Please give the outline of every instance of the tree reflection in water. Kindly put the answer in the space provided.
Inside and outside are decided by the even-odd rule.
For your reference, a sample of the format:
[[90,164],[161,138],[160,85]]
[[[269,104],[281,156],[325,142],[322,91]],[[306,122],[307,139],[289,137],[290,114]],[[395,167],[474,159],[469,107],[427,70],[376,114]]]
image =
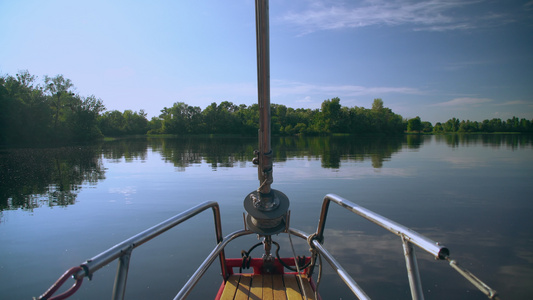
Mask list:
[[[5,149],[0,152],[0,210],[21,208],[27,210],[42,206],[67,206],[75,203],[77,195],[84,184],[94,184],[105,179],[105,169],[103,165],[103,159],[113,162],[139,160],[147,160],[149,150],[160,153],[164,161],[172,164],[180,171],[185,171],[189,166],[205,163],[210,165],[214,171],[218,168],[243,167],[253,159],[253,152],[257,147],[257,139],[249,137],[227,136],[201,136],[194,137],[160,138],[156,137],[120,139],[96,145],[54,148],[45,148]],[[312,137],[273,137],[272,142],[275,162],[284,162],[292,158],[321,160],[322,168],[340,169],[342,162],[370,160],[373,168],[382,168],[384,162],[390,159],[392,155],[405,147],[416,149],[422,146],[427,137],[418,135],[397,135],[395,136],[334,136]],[[451,147],[479,144],[492,147],[509,147],[513,149],[532,144],[532,135],[466,135],[454,134],[435,136],[436,143],[445,143]]]
[[[95,184],[100,180],[105,179],[105,169],[103,165],[103,159],[113,162],[147,159],[148,149],[161,154],[165,162],[171,163],[180,171],[185,171],[188,166],[207,162],[212,168],[244,166],[252,160],[254,151],[257,147],[257,139],[248,137],[224,136],[212,137],[202,137],[156,138],[140,138],[120,139],[96,145],[54,148],[40,148],[6,149],[0,152],[0,210],[21,208],[27,210],[42,206],[65,206],[74,204],[81,187],[85,184]],[[289,158],[321,159],[323,168],[339,169],[342,160],[361,160],[370,159],[374,168],[380,168],[385,160],[400,149],[405,140],[404,136],[382,137],[330,136],[332,137],[279,137],[272,140],[275,162],[285,162]]]
[[[405,136],[327,136],[323,137],[272,137],[272,146],[274,158],[274,162],[283,162],[293,158],[321,159],[323,168],[339,169],[342,160],[351,160],[362,161],[370,158],[374,168],[381,168],[384,161],[390,158],[392,154],[400,150],[405,141]],[[166,161],[172,163],[180,170],[184,171],[187,167],[204,162],[210,164],[212,168],[241,166],[253,159],[253,152],[257,147],[257,140],[253,138],[225,137],[185,137],[173,139],[148,139],[152,150],[160,152]]]
[[70,147],[38,149],[8,149],[0,152],[0,210],[23,208],[30,211],[39,206],[63,206],[74,204],[81,185],[86,184],[95,184],[100,180],[104,179],[104,170],[98,151],[99,147],[93,146],[84,146],[80,147]]

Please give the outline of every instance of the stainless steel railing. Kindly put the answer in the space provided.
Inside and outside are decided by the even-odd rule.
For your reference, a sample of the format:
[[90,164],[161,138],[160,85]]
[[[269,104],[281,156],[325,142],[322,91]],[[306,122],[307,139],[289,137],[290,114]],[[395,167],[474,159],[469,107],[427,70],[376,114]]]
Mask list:
[[[449,260],[450,266],[482,292],[490,299],[499,299],[496,291],[491,288],[467,270],[457,265],[455,261],[450,258],[449,251],[445,246],[426,237],[406,227],[345,199],[333,194],[327,194],[324,199],[316,235],[316,240],[312,241],[316,247],[323,242],[323,237],[329,206],[333,202],[350,211],[364,218],[401,237],[404,252],[412,299],[424,299],[418,267],[415,252],[413,245],[415,245],[434,256],[438,260]],[[365,299],[358,296],[354,290],[354,294],[360,299]]]
[[[223,252],[226,245],[231,241],[239,237],[246,235],[253,234],[253,232],[248,230],[240,230],[232,233],[225,237],[212,251],[187,282],[178,293],[173,300],[184,299],[188,296],[192,289],[209,268],[216,258],[218,256]],[[224,281],[228,277],[224,276]]]
[[370,298],[355,281],[341,265],[322,245],[318,240],[314,239],[310,240],[311,235],[304,232],[296,229],[290,228],[289,233],[298,237],[311,241],[311,245],[330,265],[334,269],[337,274],[354,294],[358,299],[363,300],[370,299]]
[[[370,298],[347,272],[325,248],[322,243],[330,203],[335,203],[401,237],[412,296],[413,299],[424,299],[420,277],[413,244],[434,256],[438,260],[447,260],[452,268],[458,272],[491,299],[499,299],[497,293],[467,270],[461,267],[449,257],[449,250],[444,246],[406,227],[334,194],[327,194],[324,199],[316,233],[311,235],[293,228],[285,228],[287,233],[306,240],[315,251],[324,258],[358,299],[365,300]],[[226,268],[224,249],[228,243],[237,238],[254,233],[246,229],[236,231],[223,238],[221,227],[220,210],[217,202],[207,201],[154,226],[124,241],[88,260],[80,265],[82,269],[72,276],[77,280],[86,277],[90,277],[98,270],[113,261],[118,259],[118,266],[113,289],[112,299],[124,299],[130,257],[134,249],[148,241],[185,221],[210,208],[213,210],[216,238],[217,244],[208,256],[174,298],[174,300],[186,298],[197,283],[216,259],[220,258],[223,279],[226,280],[229,274]]]
[[[225,247],[228,243],[237,238],[246,235],[253,234],[253,232],[248,230],[240,230],[232,233],[225,237],[222,242],[217,245],[211,252],[185,285],[182,288],[175,297],[173,300],[184,299],[188,296],[192,289],[209,268],[219,254]],[[313,248],[326,260],[355,295],[362,300],[370,299],[348,273],[322,245],[317,240],[313,240]],[[310,235],[302,231],[291,228],[287,231],[293,235],[309,241]]]
[[[119,261],[113,289],[112,299],[124,299],[126,285],[130,258],[133,250],[146,242],[202,212],[211,208],[213,211],[215,227],[216,243],[219,244],[223,239],[221,225],[220,211],[218,203],[211,201],[207,201],[162,222],[122,242],[90,259],[80,265],[83,269],[75,274],[74,278],[91,277],[96,271],[118,258]],[[216,253],[220,260],[223,277],[226,278],[225,259],[224,248]]]

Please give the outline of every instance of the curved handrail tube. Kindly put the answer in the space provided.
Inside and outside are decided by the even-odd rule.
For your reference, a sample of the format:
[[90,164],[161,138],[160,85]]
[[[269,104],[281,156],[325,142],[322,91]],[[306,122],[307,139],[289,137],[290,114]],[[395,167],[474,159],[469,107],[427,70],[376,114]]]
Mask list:
[[[185,299],[190,293],[199,280],[209,268],[214,261],[217,255],[225,248],[228,243],[237,238],[246,235],[253,234],[253,232],[248,230],[239,230],[227,235],[211,252],[174,298],[174,300],[178,300]],[[315,248],[326,260],[337,273],[354,294],[361,300],[371,299],[359,286],[355,281],[334,258],[318,241],[313,240],[313,244]],[[308,239],[310,235],[297,229],[289,228],[289,232],[294,235],[303,239]]]
[[[187,282],[178,293],[175,297],[174,300],[186,298],[202,276],[204,275],[218,255],[223,251],[225,247],[228,243],[236,238],[246,235],[253,234],[253,232],[248,230],[240,230],[232,233],[225,237],[211,252],[204,261],[190,278]],[[224,281],[228,278],[224,277]]]
[[[89,277],[98,270],[116,259],[120,259],[118,271],[116,276],[113,295],[113,299],[122,299],[124,296],[129,260],[133,249],[187,220],[210,208],[213,210],[217,243],[215,247],[208,256],[174,298],[174,300],[186,298],[197,283],[213,263],[217,256],[220,257],[222,275],[225,281],[228,273],[226,269],[224,250],[227,244],[238,237],[254,233],[246,229],[236,231],[222,238],[222,234],[219,204],[213,201],[206,201],[158,224],[116,245],[81,264],[82,270],[76,271],[74,277],[77,281],[85,276]],[[458,266],[456,262],[449,257],[449,250],[443,246],[406,227],[333,194],[328,194],[324,199],[318,227],[314,237],[300,230],[289,228],[288,233],[307,240],[316,251],[327,261],[358,299],[371,299],[326,249],[322,245],[327,214],[330,202],[333,202],[376,224],[401,237],[405,247],[409,247],[410,243],[415,244],[426,251],[432,254],[438,259],[447,259],[451,266],[491,299],[499,299],[496,291],[489,287],[467,270]],[[418,270],[408,271],[409,277],[413,273],[418,276]],[[416,288],[421,288],[419,280],[414,283]],[[423,294],[419,293],[419,297],[413,294],[414,298],[423,299]],[[416,259],[413,254],[412,260],[416,265]]]
[[[221,226],[220,209],[218,203],[213,201],[206,201],[164,221],[122,242],[101,253],[81,264],[81,266],[84,270],[78,272],[74,275],[77,278],[85,276],[90,277],[95,272],[101,268],[137,247],[185,221],[210,208],[214,209],[213,210],[217,243],[223,240]],[[224,253],[220,251],[221,262],[223,269],[223,273],[225,273],[224,266]]]
[[491,299],[499,299],[497,292],[491,288],[467,270],[457,265],[457,263],[449,257],[449,250],[444,246],[406,227],[380,215],[334,194],[327,194],[324,199],[322,209],[316,234],[316,240],[312,241],[318,250],[323,242],[323,237],[329,205],[331,201],[362,217],[401,237],[404,247],[404,251],[413,299],[423,299],[423,295],[414,251],[410,246],[411,242],[427,252],[435,256],[436,259],[449,261],[451,267],[454,269],[483,293]]
[[[370,298],[355,281],[334,258],[320,243],[319,241],[314,239],[312,242],[314,247],[325,259],[330,265],[337,273],[358,299],[362,300]],[[307,240],[310,235],[303,232],[297,229],[289,228],[289,233],[299,237]]]
[[333,194],[327,194],[324,199],[323,205],[317,230],[317,238],[322,243],[327,214],[330,202],[333,202],[372,222],[418,246],[432,255],[437,259],[445,260],[449,255],[449,250],[444,246],[402,225],[380,215],[356,204],[337,195]]
[[450,266],[463,276],[465,278],[469,281],[489,298],[489,299],[498,300],[500,299],[498,294],[497,291],[488,286],[468,270],[458,265],[456,261],[451,259],[448,259]]

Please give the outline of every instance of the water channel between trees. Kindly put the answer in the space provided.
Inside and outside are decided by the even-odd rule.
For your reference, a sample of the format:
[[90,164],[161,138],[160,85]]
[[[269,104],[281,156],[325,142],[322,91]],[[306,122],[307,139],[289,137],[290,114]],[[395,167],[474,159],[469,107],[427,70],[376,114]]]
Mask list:
[[[272,141],[274,156],[274,187],[290,198],[291,226],[309,233],[315,232],[323,197],[328,193],[334,193],[407,226],[449,247],[452,257],[498,291],[503,299],[525,299],[533,296],[533,217],[533,138],[529,135],[451,135],[433,136],[402,135],[390,136],[275,137]],[[30,299],[41,294],[66,270],[131,236],[203,201],[212,200],[220,203],[224,236],[243,227],[243,201],[246,195],[258,187],[257,172],[251,161],[258,143],[255,138],[227,137],[192,137],[188,138],[148,138],[124,139],[92,145],[49,148],[0,149],[0,299]],[[410,296],[400,238],[338,207],[330,207],[324,245],[373,299],[409,299]],[[172,299],[215,245],[211,213],[204,213],[133,251],[126,299]],[[437,261],[418,250],[423,289],[427,299],[486,299],[444,262]],[[72,299],[98,299],[110,297],[116,267],[115,262],[96,273],[92,281],[85,280],[81,288]],[[324,299],[352,299],[353,295],[327,266],[319,289]],[[190,299],[213,299],[221,280],[219,267],[215,263],[191,295]],[[240,251],[248,249],[258,241],[253,235],[229,245],[225,256],[240,258]],[[288,257],[291,253],[286,233],[272,237],[282,245],[281,254]],[[308,254],[308,245],[295,239],[297,255]],[[262,252],[257,248],[251,255],[259,258]]]

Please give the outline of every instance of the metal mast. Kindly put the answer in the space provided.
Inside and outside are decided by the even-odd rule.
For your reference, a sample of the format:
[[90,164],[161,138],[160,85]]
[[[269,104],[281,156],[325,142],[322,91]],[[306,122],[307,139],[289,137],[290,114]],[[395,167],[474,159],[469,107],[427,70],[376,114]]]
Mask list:
[[269,22],[268,1],[262,1],[258,0],[256,3],[256,31],[257,53],[257,68],[259,117],[259,129],[258,176],[260,183],[259,191],[263,194],[269,194],[271,190],[271,183],[273,182],[272,169],[271,129],[270,96],[270,76],[269,53]]
[[259,150],[254,151],[256,156],[253,161],[258,167],[259,188],[255,191],[251,192],[244,200],[244,207],[247,212],[246,221],[248,228],[256,233],[265,237],[265,255],[268,256],[270,247],[270,235],[279,233],[285,230],[286,224],[286,217],[289,205],[289,200],[284,194],[276,190],[270,188],[273,181],[272,165],[271,132],[270,97],[270,77],[269,54],[269,21],[268,0],[256,0],[256,32],[257,54],[258,94],[259,114]]

